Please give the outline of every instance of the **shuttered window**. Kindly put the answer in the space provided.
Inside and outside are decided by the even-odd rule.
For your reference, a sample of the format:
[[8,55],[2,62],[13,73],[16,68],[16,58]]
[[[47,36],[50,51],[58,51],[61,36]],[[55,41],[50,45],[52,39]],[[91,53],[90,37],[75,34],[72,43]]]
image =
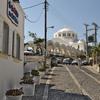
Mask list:
[[15,47],[14,49],[15,41],[15,31],[13,31],[12,40],[12,57],[14,57],[14,53]]
[[17,34],[16,39],[16,58],[20,59],[20,38],[19,34]]
[[2,52],[5,54],[8,54],[9,46],[9,27],[7,23],[5,21],[3,24],[3,48]]

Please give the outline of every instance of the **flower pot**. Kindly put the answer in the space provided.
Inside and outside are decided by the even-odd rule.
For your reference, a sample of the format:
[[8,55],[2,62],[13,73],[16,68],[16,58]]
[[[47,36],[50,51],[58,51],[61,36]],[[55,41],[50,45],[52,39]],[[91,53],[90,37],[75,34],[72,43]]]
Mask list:
[[40,76],[35,76],[34,75],[33,80],[35,83],[36,84],[40,84]]
[[35,84],[22,84],[24,95],[25,96],[34,96],[35,90]]
[[46,72],[39,72],[40,74],[40,79],[44,77],[45,73]]
[[6,94],[6,100],[22,100],[22,97],[23,93],[22,88],[18,89],[13,89],[7,90],[5,96]]
[[22,95],[18,95],[20,96],[6,96],[6,100],[22,100]]

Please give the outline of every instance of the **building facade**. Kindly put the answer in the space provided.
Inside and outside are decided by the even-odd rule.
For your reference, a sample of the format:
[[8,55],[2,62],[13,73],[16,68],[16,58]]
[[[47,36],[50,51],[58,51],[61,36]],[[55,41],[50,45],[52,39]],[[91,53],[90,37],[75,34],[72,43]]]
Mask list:
[[10,89],[15,88],[20,88],[19,82],[22,77],[23,73],[23,63],[24,57],[23,53],[24,49],[24,13],[19,3],[13,1],[18,1],[16,0],[0,0],[0,100],[5,100],[5,92]]
[[86,51],[85,46],[85,41],[83,40],[78,40],[77,35],[75,32],[68,28],[64,28],[60,30],[55,33],[54,32],[54,36],[53,39],[49,40],[48,43],[48,48],[49,46],[48,50],[50,53],[57,54],[62,54],[68,56],[75,56],[85,53],[85,49]]

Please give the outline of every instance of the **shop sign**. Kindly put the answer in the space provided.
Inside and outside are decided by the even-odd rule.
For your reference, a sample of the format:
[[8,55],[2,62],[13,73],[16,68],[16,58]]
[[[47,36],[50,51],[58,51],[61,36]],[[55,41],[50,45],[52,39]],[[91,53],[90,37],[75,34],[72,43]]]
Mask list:
[[18,25],[18,19],[19,15],[18,12],[15,7],[12,0],[8,0],[8,1],[7,14],[10,20],[16,25]]

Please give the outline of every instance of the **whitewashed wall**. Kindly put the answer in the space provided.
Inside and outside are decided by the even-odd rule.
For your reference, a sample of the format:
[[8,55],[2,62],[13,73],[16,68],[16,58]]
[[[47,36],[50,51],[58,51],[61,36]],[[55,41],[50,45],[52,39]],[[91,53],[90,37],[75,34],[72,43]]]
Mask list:
[[[19,82],[23,75],[23,62],[24,54],[23,56],[24,50],[24,14],[22,9],[20,5],[19,4],[15,4],[15,6],[19,14],[19,23],[18,27],[15,26],[8,17],[7,14],[7,0],[0,0],[0,51],[2,51],[2,47],[3,43],[2,44],[3,36],[3,21],[5,21],[9,26],[10,31],[9,32],[9,54],[10,56],[2,54],[1,52],[0,55],[0,100],[6,100],[4,99],[5,97],[5,93],[7,89],[16,88],[20,88]],[[12,35],[14,30],[16,32],[14,33],[19,33],[19,34],[21,38],[21,42],[20,40],[21,44],[20,43],[21,50],[20,48],[21,52],[20,50],[21,57],[19,58],[22,60],[17,60],[12,57]],[[16,43],[15,42],[15,47],[16,47]],[[15,48],[15,53],[16,51],[16,50]]]

